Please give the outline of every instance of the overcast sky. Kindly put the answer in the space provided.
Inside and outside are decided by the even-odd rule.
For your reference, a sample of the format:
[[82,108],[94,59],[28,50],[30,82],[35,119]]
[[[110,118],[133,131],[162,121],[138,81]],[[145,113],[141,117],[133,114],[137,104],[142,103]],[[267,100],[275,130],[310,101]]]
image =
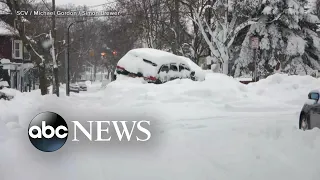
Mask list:
[[[108,2],[113,1],[115,0],[56,0],[56,4],[58,5],[62,5],[71,3],[77,5],[83,5],[92,6],[102,4]],[[48,3],[52,1],[49,0],[46,0]]]

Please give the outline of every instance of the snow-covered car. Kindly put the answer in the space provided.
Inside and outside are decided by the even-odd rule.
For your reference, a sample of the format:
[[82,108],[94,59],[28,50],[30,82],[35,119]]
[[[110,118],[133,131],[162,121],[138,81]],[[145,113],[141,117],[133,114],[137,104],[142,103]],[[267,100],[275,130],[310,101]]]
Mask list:
[[72,92],[79,93],[80,91],[80,86],[77,84],[73,84],[75,83],[71,84],[70,85],[70,92]]
[[85,80],[82,80],[77,83],[79,87],[79,90],[82,91],[87,91],[87,87],[86,82]]
[[312,129],[316,127],[319,128],[320,128],[320,92],[319,90],[314,90],[316,91],[311,91],[308,95],[308,100],[309,98],[310,102],[305,103],[300,114],[299,123],[299,129],[306,130]]
[[167,82],[176,79],[183,79],[188,78],[197,81],[201,81],[205,79],[205,75],[201,68],[194,63],[189,59],[185,57],[175,55],[171,53],[155,49],[147,48],[141,48],[135,49],[129,51],[126,55],[121,58],[117,64],[114,80],[119,74],[131,77],[139,77],[150,83],[154,83],[159,84]]

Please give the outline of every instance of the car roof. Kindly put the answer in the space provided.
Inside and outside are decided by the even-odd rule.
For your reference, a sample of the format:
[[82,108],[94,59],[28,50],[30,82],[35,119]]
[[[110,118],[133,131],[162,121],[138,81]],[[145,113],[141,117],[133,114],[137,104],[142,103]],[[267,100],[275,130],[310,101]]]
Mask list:
[[127,54],[138,57],[145,60],[153,62],[154,63],[158,65],[156,66],[160,66],[164,64],[175,63],[179,64],[180,63],[184,63],[185,65],[185,61],[183,61],[180,57],[169,52],[164,51],[150,48],[137,48],[139,49],[134,49],[130,50]]

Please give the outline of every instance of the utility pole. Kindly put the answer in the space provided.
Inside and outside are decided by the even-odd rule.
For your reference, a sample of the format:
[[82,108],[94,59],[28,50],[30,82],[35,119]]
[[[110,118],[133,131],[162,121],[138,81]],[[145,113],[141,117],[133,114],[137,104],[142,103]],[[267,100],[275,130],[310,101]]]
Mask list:
[[[52,20],[52,29],[51,33],[52,37],[52,55],[54,63],[53,72],[54,82],[53,86],[53,90],[55,90],[55,94],[59,97],[59,80],[58,65],[55,52],[56,44],[56,23],[55,10],[56,12],[55,5],[55,0],[52,0],[52,13],[53,11]],[[56,67],[55,65],[56,63]]]
[[259,38],[255,36],[251,37],[251,46],[253,50],[253,60],[254,66],[253,77],[253,81],[256,82],[257,82],[257,51],[259,47]]
[[69,33],[67,30],[65,37],[66,41],[65,39],[66,43],[65,41],[65,73],[66,89],[66,95],[68,96],[70,95],[69,80],[69,62],[68,64],[69,58]]
[[69,96],[70,96],[70,29],[74,24],[82,22],[86,22],[83,20],[78,20],[80,21],[75,21],[69,24],[67,28],[66,36],[67,40],[67,43],[65,47],[66,47],[65,61],[66,71],[66,95]]

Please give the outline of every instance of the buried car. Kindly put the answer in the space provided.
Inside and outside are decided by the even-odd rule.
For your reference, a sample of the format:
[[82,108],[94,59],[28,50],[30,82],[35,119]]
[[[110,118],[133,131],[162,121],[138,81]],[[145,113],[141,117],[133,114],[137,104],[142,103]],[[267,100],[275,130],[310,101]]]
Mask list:
[[86,80],[81,80],[77,83],[79,86],[79,90],[82,91],[87,91],[87,89]]
[[79,93],[80,91],[80,86],[78,84],[74,83],[72,83],[71,85],[70,83],[69,89],[70,87],[70,92]]
[[139,77],[150,83],[160,84],[176,79],[191,79],[195,81],[202,81],[205,79],[205,75],[201,68],[194,63],[189,59],[185,57],[175,55],[171,53],[155,49],[147,48],[141,48],[137,49],[134,49],[130,51],[124,56],[120,59],[117,65],[114,79],[116,79],[116,76],[120,74],[131,77]]
[[320,97],[320,91],[316,90],[315,91],[311,91],[308,95],[308,98],[310,102],[304,104],[304,105],[300,114],[299,123],[299,129],[305,130],[309,130],[315,128],[315,127],[320,128],[320,101],[319,103]]

